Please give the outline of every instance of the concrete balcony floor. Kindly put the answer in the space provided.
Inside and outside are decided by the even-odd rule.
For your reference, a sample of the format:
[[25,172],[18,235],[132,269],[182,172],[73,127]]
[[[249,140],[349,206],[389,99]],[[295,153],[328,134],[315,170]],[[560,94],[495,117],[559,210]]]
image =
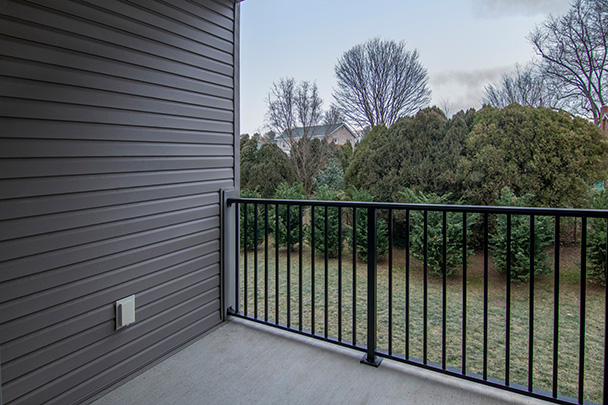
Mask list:
[[93,405],[137,404],[312,404],[530,404],[545,404],[546,402],[474,383],[385,359],[379,368],[360,364],[361,352],[352,350],[239,319],[232,318],[190,345],[97,399]]

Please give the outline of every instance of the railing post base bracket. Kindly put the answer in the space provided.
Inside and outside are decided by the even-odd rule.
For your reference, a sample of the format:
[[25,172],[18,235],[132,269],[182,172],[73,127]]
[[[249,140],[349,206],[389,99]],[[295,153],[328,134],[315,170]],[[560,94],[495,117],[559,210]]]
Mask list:
[[379,367],[382,362],[383,358],[376,356],[375,355],[372,359],[372,361],[368,361],[368,355],[366,354],[361,358],[360,363],[372,366],[377,368],[378,367]]

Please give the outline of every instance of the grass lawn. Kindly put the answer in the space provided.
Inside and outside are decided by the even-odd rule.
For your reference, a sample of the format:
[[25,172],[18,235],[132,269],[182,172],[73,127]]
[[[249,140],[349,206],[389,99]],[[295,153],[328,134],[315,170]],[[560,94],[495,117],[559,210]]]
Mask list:
[[[353,289],[353,261],[351,252],[344,251],[341,270],[337,259],[328,259],[326,272],[324,255],[314,256],[314,271],[309,247],[302,248],[303,264],[300,272],[298,250],[290,252],[290,269],[288,278],[288,252],[283,248],[277,253],[271,241],[265,258],[263,245],[258,247],[257,270],[257,318],[285,324],[289,321],[291,328],[300,328],[300,291],[302,296],[302,328],[315,333],[354,342],[360,346],[366,345],[367,264],[356,261],[356,287]],[[405,252],[401,249],[393,249],[392,283],[389,283],[389,262],[383,257],[378,264],[378,349],[403,357],[407,348],[409,357],[423,359],[424,301],[424,280],[422,265],[411,257],[409,264],[409,288],[406,295],[406,274]],[[578,398],[580,291],[580,247],[564,246],[560,256],[558,390],[561,395]],[[533,387],[551,392],[553,368],[553,335],[554,274],[536,276],[534,283]],[[584,400],[602,402],[603,373],[605,288],[587,282],[584,375]],[[467,266],[466,293],[466,371],[483,374],[483,329],[484,283],[483,254],[475,253]],[[506,279],[496,271],[490,258],[488,276],[488,348],[487,371],[489,377],[505,380],[506,324]],[[528,385],[529,315],[529,293],[530,283],[511,283],[510,359],[509,382]],[[446,292],[446,366],[462,369],[463,351],[463,285],[462,268],[458,274],[448,277]],[[442,364],[443,278],[429,275],[427,287],[427,361]],[[247,251],[247,315],[254,316],[255,296],[254,252]],[[239,310],[244,313],[244,260],[241,254],[241,286]],[[392,300],[392,338],[389,340],[389,300]],[[409,319],[409,333],[406,334],[406,306]],[[287,314],[288,281],[290,296],[290,310]],[[276,308],[277,299],[279,307],[277,320]],[[339,323],[340,301],[342,319]],[[353,307],[353,293],[357,304]],[[314,303],[314,324],[312,313]],[[278,293],[276,286],[278,273]]]

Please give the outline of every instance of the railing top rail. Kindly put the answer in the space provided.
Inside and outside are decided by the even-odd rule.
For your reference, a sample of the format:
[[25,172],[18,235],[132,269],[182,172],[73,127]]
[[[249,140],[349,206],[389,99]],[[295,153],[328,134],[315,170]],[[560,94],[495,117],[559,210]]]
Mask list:
[[320,206],[365,208],[388,209],[414,210],[419,211],[437,211],[498,214],[534,215],[543,216],[580,217],[608,218],[608,210],[565,208],[512,207],[498,206],[477,206],[465,205],[431,204],[391,203],[379,202],[343,201],[303,200],[268,199],[254,198],[230,198],[226,200],[229,206],[234,203],[246,203],[251,204],[256,203],[262,205],[275,204],[301,206]]

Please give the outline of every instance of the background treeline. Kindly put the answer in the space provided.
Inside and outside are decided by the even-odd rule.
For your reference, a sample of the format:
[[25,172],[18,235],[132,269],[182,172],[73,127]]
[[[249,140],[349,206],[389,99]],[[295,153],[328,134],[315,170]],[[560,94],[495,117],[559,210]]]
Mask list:
[[[263,144],[259,149],[257,139],[243,136],[241,140],[241,187],[243,196],[271,198],[368,201],[390,202],[592,208],[608,208],[606,192],[600,190],[608,174],[608,141],[597,126],[587,120],[546,108],[512,104],[502,109],[486,106],[479,110],[462,111],[449,118],[437,107],[420,110],[415,116],[402,118],[390,127],[377,126],[355,147],[333,145],[322,170],[310,174],[314,184],[313,193],[306,193],[301,184],[296,182],[291,160],[275,144]],[[598,246],[591,250],[590,262],[601,269],[605,259],[605,221],[590,221],[590,241]],[[493,257],[504,257],[503,219],[496,217],[491,225]],[[539,251],[537,256],[542,259],[540,252],[552,243],[552,225],[538,219],[535,226]],[[514,254],[528,256],[527,224],[522,222],[521,231],[514,234]],[[387,219],[382,217],[379,226],[379,253],[386,252]],[[466,223],[471,229],[470,243],[474,249],[479,242],[478,225],[473,217]],[[526,280],[529,272],[524,264],[519,272],[515,256],[512,267],[514,279]],[[394,224],[396,243],[405,235],[403,220],[396,216]],[[366,234],[357,235],[358,256],[365,261]],[[431,270],[441,271],[443,265],[440,253],[430,258]],[[429,218],[428,232],[439,234],[441,225],[439,219]],[[338,228],[337,212],[330,208],[328,228]],[[456,237],[450,239],[448,250],[460,251],[462,242]],[[448,219],[456,232],[461,235],[462,223],[457,217]],[[342,220],[347,238],[353,220],[346,215]],[[422,254],[419,241],[411,239],[413,255]],[[448,271],[461,265],[461,255],[453,254],[460,259],[446,264]],[[318,235],[323,235],[324,220],[313,225]],[[412,216],[410,234],[415,235],[416,217]],[[539,262],[537,272],[547,272],[547,266]],[[310,226],[305,239],[312,245]],[[505,265],[497,261],[498,271]],[[262,242],[250,240],[250,246]],[[287,236],[280,243],[287,246]],[[318,252],[324,249],[315,242]],[[297,220],[297,212],[291,218]],[[297,239],[292,237],[290,245]]]
[[[487,106],[479,110],[462,111],[449,118],[436,106],[420,110],[415,116],[402,118],[390,127],[376,126],[356,147],[331,145],[321,169],[311,175],[314,185],[310,198],[321,185],[328,185],[336,191],[347,191],[353,187],[369,192],[374,201],[399,202],[404,189],[446,196],[446,202],[479,205],[495,205],[503,188],[508,187],[517,195],[530,195],[529,202],[532,206],[553,207],[590,207],[589,192],[608,177],[608,143],[598,127],[584,119],[548,109],[513,104],[503,109]],[[259,147],[255,137],[242,136],[241,141],[241,190],[258,191],[263,198],[272,198],[281,183],[295,184],[296,180],[293,164],[287,155],[275,144],[267,143]]]

